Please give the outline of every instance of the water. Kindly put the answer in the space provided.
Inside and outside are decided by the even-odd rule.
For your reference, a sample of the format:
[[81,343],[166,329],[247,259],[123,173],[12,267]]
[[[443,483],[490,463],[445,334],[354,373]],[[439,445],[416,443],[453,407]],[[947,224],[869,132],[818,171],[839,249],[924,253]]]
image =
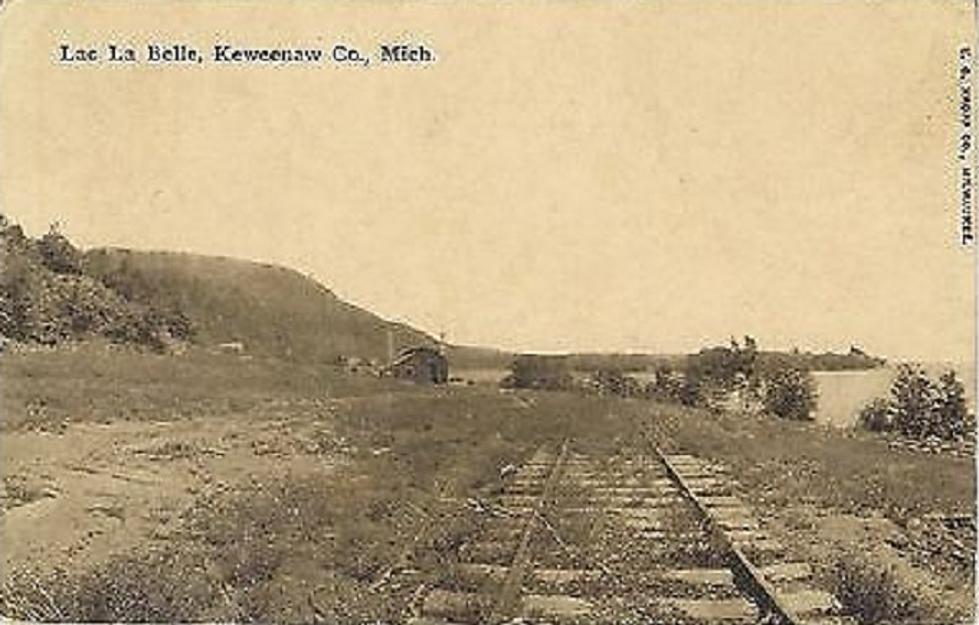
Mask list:
[[[876,397],[887,398],[892,383],[897,373],[897,367],[890,365],[879,369],[856,371],[822,372],[813,372],[820,393],[815,417],[816,421],[839,427],[850,427],[856,424],[859,410]],[[925,371],[934,379],[952,367],[965,386],[966,394],[971,410],[975,411],[976,370],[974,366],[953,365],[937,363],[925,365]]]

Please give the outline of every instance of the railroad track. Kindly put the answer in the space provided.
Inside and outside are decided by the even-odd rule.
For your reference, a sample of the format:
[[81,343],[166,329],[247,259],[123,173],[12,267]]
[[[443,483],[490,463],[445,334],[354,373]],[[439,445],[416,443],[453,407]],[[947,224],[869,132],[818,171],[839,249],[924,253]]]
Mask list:
[[420,592],[411,625],[494,623],[624,623],[829,625],[852,623],[841,615],[834,596],[811,587],[812,569],[805,563],[785,559],[783,547],[736,496],[735,482],[722,467],[687,454],[666,454],[647,444],[606,457],[593,457],[576,452],[567,441],[557,448],[541,448],[506,481],[503,491],[487,509],[484,521],[459,549],[453,562],[435,574],[436,583]]

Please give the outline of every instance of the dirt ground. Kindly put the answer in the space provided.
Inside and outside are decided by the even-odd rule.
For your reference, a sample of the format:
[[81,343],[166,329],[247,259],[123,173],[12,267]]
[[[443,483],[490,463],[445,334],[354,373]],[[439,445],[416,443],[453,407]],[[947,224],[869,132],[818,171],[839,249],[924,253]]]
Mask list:
[[2,522],[3,550],[0,559],[4,571],[36,564],[85,566],[151,542],[169,538],[184,511],[198,498],[212,498],[231,491],[243,483],[279,480],[287,476],[329,477],[335,470],[335,461],[316,446],[329,429],[328,419],[299,423],[276,420],[258,423],[233,417],[210,417],[173,422],[129,423],[81,423],[70,426],[64,433],[22,432],[5,433],[0,444],[3,459]]

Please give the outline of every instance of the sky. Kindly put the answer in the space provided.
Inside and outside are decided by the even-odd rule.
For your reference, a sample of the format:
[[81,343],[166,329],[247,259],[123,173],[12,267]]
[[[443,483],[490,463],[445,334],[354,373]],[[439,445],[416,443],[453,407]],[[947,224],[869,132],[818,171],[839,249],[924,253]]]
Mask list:
[[[0,18],[0,210],[36,235],[55,221],[82,246],[178,250],[280,263],[311,275],[349,301],[461,343],[540,351],[687,351],[749,333],[764,347],[846,351],[852,343],[893,358],[972,360],[975,341],[975,256],[958,243],[955,165],[957,48],[971,38],[971,3],[945,0],[850,3],[821,0],[725,2],[335,3],[140,3],[12,1]],[[69,66],[56,62],[56,46],[108,43],[184,42],[208,51],[216,41],[253,46],[331,46],[340,40],[370,50],[387,41],[422,41],[439,55],[430,66],[349,67]]]

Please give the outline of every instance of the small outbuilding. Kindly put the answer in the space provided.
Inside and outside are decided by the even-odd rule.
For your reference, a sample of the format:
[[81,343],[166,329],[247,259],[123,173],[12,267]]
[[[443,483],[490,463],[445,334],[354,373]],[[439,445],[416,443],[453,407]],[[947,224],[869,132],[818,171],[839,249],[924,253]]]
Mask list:
[[411,380],[420,384],[445,384],[448,380],[448,361],[444,354],[432,347],[418,346],[401,350],[388,368],[388,372],[392,377]]

